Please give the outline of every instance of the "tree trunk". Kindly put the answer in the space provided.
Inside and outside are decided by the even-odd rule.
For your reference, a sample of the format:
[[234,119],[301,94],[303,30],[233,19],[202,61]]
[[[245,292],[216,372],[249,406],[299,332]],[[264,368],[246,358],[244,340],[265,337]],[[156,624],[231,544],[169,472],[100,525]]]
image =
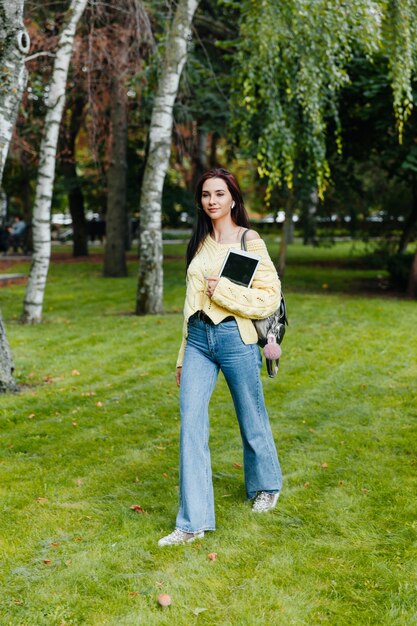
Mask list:
[[197,127],[196,132],[196,139],[194,147],[193,158],[192,193],[195,188],[198,181],[201,176],[208,168],[208,156],[207,152],[208,146],[208,132],[205,130]]
[[12,355],[7,339],[1,313],[0,310],[0,394],[9,391],[16,391],[17,387],[13,377],[13,371],[14,369]]
[[294,236],[294,225],[293,220],[295,199],[293,190],[289,190],[286,205],[285,216],[285,220],[282,226],[281,243],[280,242],[279,256],[278,273],[281,279],[284,277],[286,266],[286,262],[287,246],[293,242]]
[[413,299],[417,299],[417,249],[412,263],[409,279],[407,293],[408,296]]
[[127,95],[123,77],[114,76],[111,83],[111,145],[110,162],[107,177],[106,241],[104,258],[103,275],[107,277],[127,277],[126,253],[127,233],[126,199],[127,159]]
[[21,98],[26,85],[27,75],[25,64],[25,58],[29,50],[30,44],[29,36],[23,24],[24,0],[16,0],[12,2],[5,0],[0,0],[0,19],[2,40],[0,50],[0,185],[2,179],[4,168]]
[[31,224],[32,200],[31,175],[29,168],[29,160],[30,158],[27,152],[23,151],[21,155],[21,188],[20,195],[22,202],[23,211],[23,216],[26,223]]
[[26,323],[37,323],[41,321],[46,281],[49,268],[51,249],[51,240],[50,217],[59,130],[65,101],[65,93],[68,70],[72,52],[75,32],[79,20],[86,6],[88,0],[73,0],[67,12],[62,33],[59,40],[50,86],[43,134],[40,150],[40,161],[36,189],[32,221],[33,243],[33,251],[32,262],[24,302],[22,321]]
[[211,136],[210,154],[209,157],[209,166],[211,169],[217,167],[219,165],[217,157],[217,148],[219,139],[219,135],[217,133],[213,132]]
[[[24,0],[16,0],[12,2],[5,0],[0,0],[0,13],[1,35],[2,39],[0,49],[0,190],[6,160],[22,94],[26,84],[27,76],[25,64],[25,58],[29,50],[30,42],[28,34],[23,24]],[[16,384],[13,377],[13,363],[12,356],[6,335],[0,310],[0,392],[12,391],[16,390]]]
[[83,97],[77,97],[70,107],[71,115],[69,129],[62,136],[65,149],[65,158],[62,163],[62,172],[66,180],[69,208],[72,220],[73,234],[73,257],[77,257],[88,256],[88,245],[87,224],[85,216],[84,203],[84,198],[80,182],[76,168],[76,150],[75,146],[78,133],[80,129],[83,117],[84,101]]
[[174,18],[166,40],[165,57],[153,108],[149,136],[149,155],[146,164],[141,192],[140,209],[141,230],[140,235],[140,264],[136,303],[136,314],[158,313],[163,310],[163,287],[161,210],[162,190],[169,162],[173,121],[173,108],[177,93],[181,74],[187,55],[187,44],[191,36],[191,23],[200,0],[178,0]]
[[417,223],[417,186],[416,181],[413,181],[412,194],[412,205],[411,210],[404,224],[398,248],[398,253],[403,254],[406,250],[408,243],[412,240],[415,227]]
[[283,279],[285,273],[286,265],[286,260],[287,246],[284,228],[284,223],[282,227],[280,246],[279,250],[278,273],[281,280]]
[[72,221],[73,235],[73,248],[72,257],[83,257],[88,256],[88,247],[87,224],[84,207],[84,198],[80,183],[76,169],[76,165],[74,161],[66,161],[62,166],[62,172],[66,180],[69,209]]
[[304,222],[303,245],[312,245],[316,244],[316,218],[318,202],[318,194],[317,189],[313,189],[304,205],[303,209],[304,217]]
[[7,220],[7,209],[8,203],[7,196],[3,189],[3,188],[0,187],[0,227],[4,226]]

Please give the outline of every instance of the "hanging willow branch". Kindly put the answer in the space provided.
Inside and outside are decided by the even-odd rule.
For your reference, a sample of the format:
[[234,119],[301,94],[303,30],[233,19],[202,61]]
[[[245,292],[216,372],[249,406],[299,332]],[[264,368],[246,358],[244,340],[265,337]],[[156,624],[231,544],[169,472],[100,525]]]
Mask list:
[[391,58],[391,77],[395,110],[400,138],[404,123],[412,108],[411,82],[416,50],[416,0],[393,0],[389,3],[366,0],[315,0],[262,0],[258,2],[244,0],[241,4],[240,36],[236,48],[232,109],[233,129],[236,140],[245,154],[257,157],[259,175],[268,180],[268,192],[276,185],[292,188],[295,169],[309,179],[322,195],[328,183],[330,172],[327,160],[327,144],[330,124],[339,142],[338,100],[341,88],[349,81],[348,68],[353,54],[359,51],[370,57],[380,51],[388,52]]

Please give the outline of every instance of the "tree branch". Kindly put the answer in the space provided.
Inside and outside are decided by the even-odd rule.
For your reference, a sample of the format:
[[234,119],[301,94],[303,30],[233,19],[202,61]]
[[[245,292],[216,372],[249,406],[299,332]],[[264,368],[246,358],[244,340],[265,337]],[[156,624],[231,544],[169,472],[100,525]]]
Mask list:
[[38,57],[43,56],[49,56],[54,58],[55,57],[55,53],[52,53],[48,51],[41,51],[30,56],[26,57],[25,61],[27,62],[32,60]]

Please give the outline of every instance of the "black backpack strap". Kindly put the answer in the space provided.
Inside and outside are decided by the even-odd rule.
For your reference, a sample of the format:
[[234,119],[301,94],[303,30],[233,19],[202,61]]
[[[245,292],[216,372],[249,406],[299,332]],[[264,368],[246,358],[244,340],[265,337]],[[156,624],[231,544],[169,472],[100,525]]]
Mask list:
[[247,250],[246,241],[246,236],[249,230],[250,229],[246,229],[243,233],[241,237],[241,249],[246,251]]

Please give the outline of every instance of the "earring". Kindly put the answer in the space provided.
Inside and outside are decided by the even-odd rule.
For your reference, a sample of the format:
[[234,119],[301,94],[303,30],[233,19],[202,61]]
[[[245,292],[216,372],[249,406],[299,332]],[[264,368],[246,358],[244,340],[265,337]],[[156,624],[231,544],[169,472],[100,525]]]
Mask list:
[[235,206],[235,202],[233,201],[231,206],[231,210],[233,210]]

